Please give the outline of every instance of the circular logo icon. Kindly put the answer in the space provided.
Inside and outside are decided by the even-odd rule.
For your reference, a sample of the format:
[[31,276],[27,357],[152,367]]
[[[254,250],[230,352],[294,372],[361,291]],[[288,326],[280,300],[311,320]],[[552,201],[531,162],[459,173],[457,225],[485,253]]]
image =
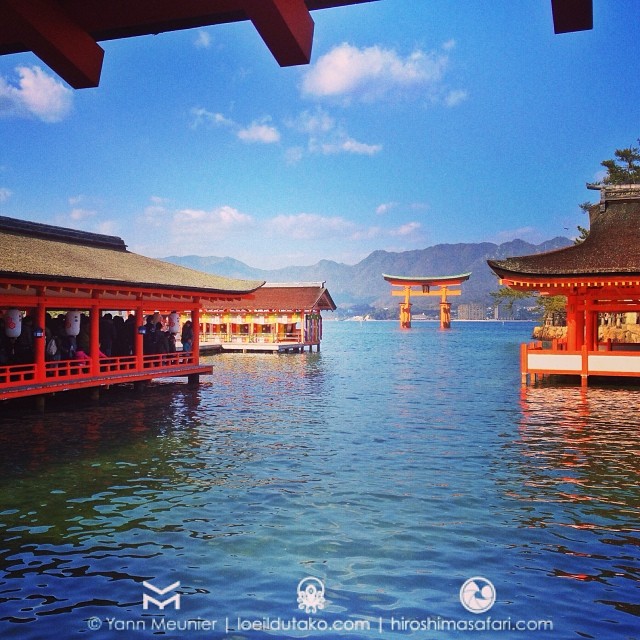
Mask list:
[[496,591],[494,586],[490,581],[482,577],[478,576],[471,578],[464,582],[460,590],[460,602],[470,613],[479,614],[486,612],[494,605],[496,598]]
[[302,609],[307,613],[317,613],[317,609],[324,609],[326,603],[325,594],[325,588],[323,582],[317,578],[313,577],[306,577],[298,583],[297,594],[298,608]]

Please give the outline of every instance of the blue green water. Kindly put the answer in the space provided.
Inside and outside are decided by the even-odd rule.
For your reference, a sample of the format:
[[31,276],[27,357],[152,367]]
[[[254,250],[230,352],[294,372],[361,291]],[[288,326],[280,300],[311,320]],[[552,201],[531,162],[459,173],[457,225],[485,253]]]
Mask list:
[[[182,383],[155,383],[143,394],[115,388],[96,405],[51,403],[45,414],[3,407],[0,419],[0,638],[71,638],[383,638],[602,638],[610,640],[640,638],[640,435],[638,427],[640,387],[545,385],[520,389],[518,344],[529,339],[531,324],[457,323],[447,332],[428,322],[402,332],[394,322],[326,322],[322,353],[211,356],[214,372],[194,388]],[[492,606],[484,613],[464,609],[459,590],[470,577],[478,588],[492,584],[494,594],[471,590],[472,604]],[[312,611],[304,579],[311,578],[325,599]]]

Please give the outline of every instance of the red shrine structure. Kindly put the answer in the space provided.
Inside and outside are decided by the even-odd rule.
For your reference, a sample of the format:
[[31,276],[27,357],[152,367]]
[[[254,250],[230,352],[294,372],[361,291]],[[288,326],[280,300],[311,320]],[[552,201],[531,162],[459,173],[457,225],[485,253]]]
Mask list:
[[521,345],[521,371],[523,385],[539,375],[564,374],[580,376],[582,385],[587,386],[589,376],[623,376],[640,377],[640,345],[633,343],[599,341],[598,328],[604,314],[623,314],[637,323],[640,311],[640,184],[623,185],[587,185],[592,189],[600,190],[600,202],[589,208],[590,230],[587,238],[579,244],[550,252],[487,262],[503,284],[517,290],[554,296],[566,296],[567,332],[565,341],[553,342],[550,348],[544,347],[542,342]]
[[[396,276],[383,274],[383,278],[393,286],[402,289],[392,289],[392,296],[404,296],[404,301],[400,303],[400,328],[407,329],[411,327],[411,296],[435,296],[440,297],[440,329],[449,329],[451,325],[451,319],[450,310],[451,304],[447,299],[448,295],[461,295],[461,290],[457,288],[450,288],[459,286],[470,277],[471,273],[447,276]],[[412,287],[419,287],[417,290]]]
[[223,351],[256,352],[304,352],[306,347],[311,353],[315,347],[319,353],[323,328],[321,311],[335,311],[336,306],[324,282],[267,283],[248,296],[229,302],[221,300],[212,308],[207,308],[201,315],[202,347],[217,346]]
[[[185,377],[196,383],[200,374],[211,373],[212,368],[199,363],[199,347],[201,316],[203,309],[245,304],[264,282],[223,278],[129,252],[121,238],[0,217],[0,400],[55,393],[71,389],[103,387],[123,383],[139,383],[162,377]],[[192,322],[194,339],[188,349],[168,351],[147,347],[148,334],[160,323],[164,334],[180,334],[180,316]],[[123,352],[105,353],[102,322],[107,314],[112,317],[128,318],[128,342]],[[60,337],[53,354],[49,347],[51,334]]]

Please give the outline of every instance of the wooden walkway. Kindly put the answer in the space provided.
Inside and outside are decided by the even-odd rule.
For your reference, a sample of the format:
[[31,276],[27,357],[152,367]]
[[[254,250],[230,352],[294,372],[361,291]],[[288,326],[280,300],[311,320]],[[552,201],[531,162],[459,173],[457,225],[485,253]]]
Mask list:
[[28,396],[42,396],[75,389],[99,388],[118,384],[131,383],[135,384],[158,378],[175,377],[185,377],[191,382],[196,382],[199,376],[212,373],[212,366],[199,364],[199,358],[191,353],[178,353],[143,356],[143,366],[139,369],[136,357],[132,356],[101,358],[97,371],[91,371],[90,360],[73,360],[46,362],[46,381],[37,380],[35,364],[12,365],[0,367],[0,384],[2,400]]

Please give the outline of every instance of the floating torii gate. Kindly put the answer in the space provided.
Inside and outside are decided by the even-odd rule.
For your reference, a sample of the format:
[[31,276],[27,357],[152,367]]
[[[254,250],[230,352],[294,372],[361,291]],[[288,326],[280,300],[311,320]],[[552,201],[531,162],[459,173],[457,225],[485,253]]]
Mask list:
[[[418,296],[440,296],[440,328],[447,329],[451,326],[450,308],[451,304],[447,299],[447,295],[461,295],[461,289],[451,289],[450,287],[460,286],[462,282],[469,279],[471,272],[462,274],[447,276],[424,277],[420,276],[395,276],[383,274],[383,278],[393,286],[403,289],[392,289],[392,296],[404,296],[404,302],[400,302],[400,324],[402,329],[411,327],[411,295]],[[412,289],[412,287],[420,287],[419,291]],[[432,287],[438,287],[432,292]]]

